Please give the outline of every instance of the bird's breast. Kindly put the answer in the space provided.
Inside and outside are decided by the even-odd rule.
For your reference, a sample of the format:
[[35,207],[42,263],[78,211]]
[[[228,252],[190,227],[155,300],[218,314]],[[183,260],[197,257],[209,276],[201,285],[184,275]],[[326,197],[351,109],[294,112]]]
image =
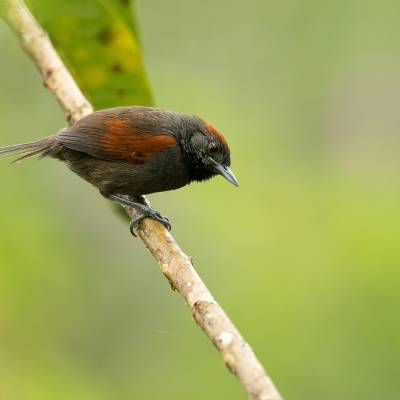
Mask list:
[[147,194],[177,189],[189,183],[190,182],[189,173],[178,146],[173,146],[163,151],[145,162],[141,164],[131,164],[129,173],[130,187],[135,193],[130,194]]

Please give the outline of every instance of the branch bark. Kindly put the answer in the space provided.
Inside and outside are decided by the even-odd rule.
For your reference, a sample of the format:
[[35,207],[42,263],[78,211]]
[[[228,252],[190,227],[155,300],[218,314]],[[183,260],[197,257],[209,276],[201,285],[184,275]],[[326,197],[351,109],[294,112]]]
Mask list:
[[[138,229],[138,234],[152,254],[159,265],[162,272],[170,283],[173,289],[178,291],[184,299],[197,323],[219,351],[226,365],[239,380],[244,387],[250,399],[259,400],[282,400],[281,396],[259,362],[251,348],[213,297],[193,267],[191,260],[180,248],[171,235],[162,224],[150,219],[144,219]],[[44,84],[54,95],[64,111],[68,122],[72,124],[84,116],[93,112],[92,106],[84,96],[55,50],[47,34],[42,28],[29,11],[22,0],[5,0],[5,12],[6,18],[14,31],[19,37],[23,48],[32,59],[41,74]],[[129,208],[125,208],[131,218],[135,211]]]

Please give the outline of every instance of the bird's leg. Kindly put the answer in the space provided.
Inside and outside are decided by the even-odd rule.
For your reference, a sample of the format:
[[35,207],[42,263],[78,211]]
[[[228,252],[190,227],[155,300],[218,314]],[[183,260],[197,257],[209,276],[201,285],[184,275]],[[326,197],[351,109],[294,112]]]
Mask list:
[[[140,222],[145,218],[149,217],[156,220],[160,222],[169,230],[171,230],[171,225],[169,219],[161,214],[161,213],[155,210],[147,204],[145,200],[142,196],[138,196],[138,198],[131,199],[124,196],[117,195],[111,194],[106,197],[111,200],[130,207],[134,208],[138,211],[138,215],[133,218],[130,223],[130,230],[132,235],[136,236],[134,232]],[[133,201],[137,199],[139,201]]]

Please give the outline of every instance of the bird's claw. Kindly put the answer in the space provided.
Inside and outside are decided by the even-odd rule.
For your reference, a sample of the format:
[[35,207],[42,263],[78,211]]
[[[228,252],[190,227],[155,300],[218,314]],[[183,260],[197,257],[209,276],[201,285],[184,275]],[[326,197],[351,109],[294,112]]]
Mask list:
[[162,223],[169,232],[171,229],[171,225],[170,221],[167,217],[162,215],[160,212],[156,211],[155,210],[154,214],[150,215],[150,217]]
[[135,231],[138,227],[139,223],[144,219],[149,217],[163,224],[169,232],[171,230],[171,226],[170,221],[167,217],[163,216],[160,212],[153,210],[151,210],[151,211],[147,213],[141,214],[132,219],[130,223],[130,231],[132,235],[136,237],[137,236],[135,232]]
[[168,218],[164,216],[159,212],[150,207],[149,205],[137,202],[133,200],[119,195],[111,194],[105,197],[111,200],[115,201],[125,206],[131,207],[136,209],[137,213],[135,217],[131,220],[130,225],[130,231],[133,236],[137,237],[135,231],[138,227],[139,223],[145,218],[149,217],[153,219],[162,223],[170,232],[171,226],[170,222]]

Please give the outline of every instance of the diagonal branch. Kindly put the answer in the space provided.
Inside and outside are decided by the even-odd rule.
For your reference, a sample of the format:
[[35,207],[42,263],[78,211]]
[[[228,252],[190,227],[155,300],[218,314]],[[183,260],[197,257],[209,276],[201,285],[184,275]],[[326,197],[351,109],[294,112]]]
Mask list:
[[[253,351],[230,320],[224,311],[215,300],[193,267],[191,260],[179,247],[169,232],[159,223],[150,219],[145,219],[140,225],[137,232],[158,263],[162,272],[169,281],[173,289],[177,290],[184,299],[197,323],[219,351],[226,365],[239,380],[244,387],[250,399],[259,400],[282,400],[281,396],[257,359]],[[5,12],[6,18],[13,29],[19,37],[24,50],[29,54],[42,76],[44,84],[54,95],[64,111],[69,123],[73,123],[93,111],[92,106],[84,96],[60,58],[53,46],[47,34],[41,27],[26,7],[22,0],[0,0],[5,2]],[[132,217],[134,210],[126,208],[127,213]]]

